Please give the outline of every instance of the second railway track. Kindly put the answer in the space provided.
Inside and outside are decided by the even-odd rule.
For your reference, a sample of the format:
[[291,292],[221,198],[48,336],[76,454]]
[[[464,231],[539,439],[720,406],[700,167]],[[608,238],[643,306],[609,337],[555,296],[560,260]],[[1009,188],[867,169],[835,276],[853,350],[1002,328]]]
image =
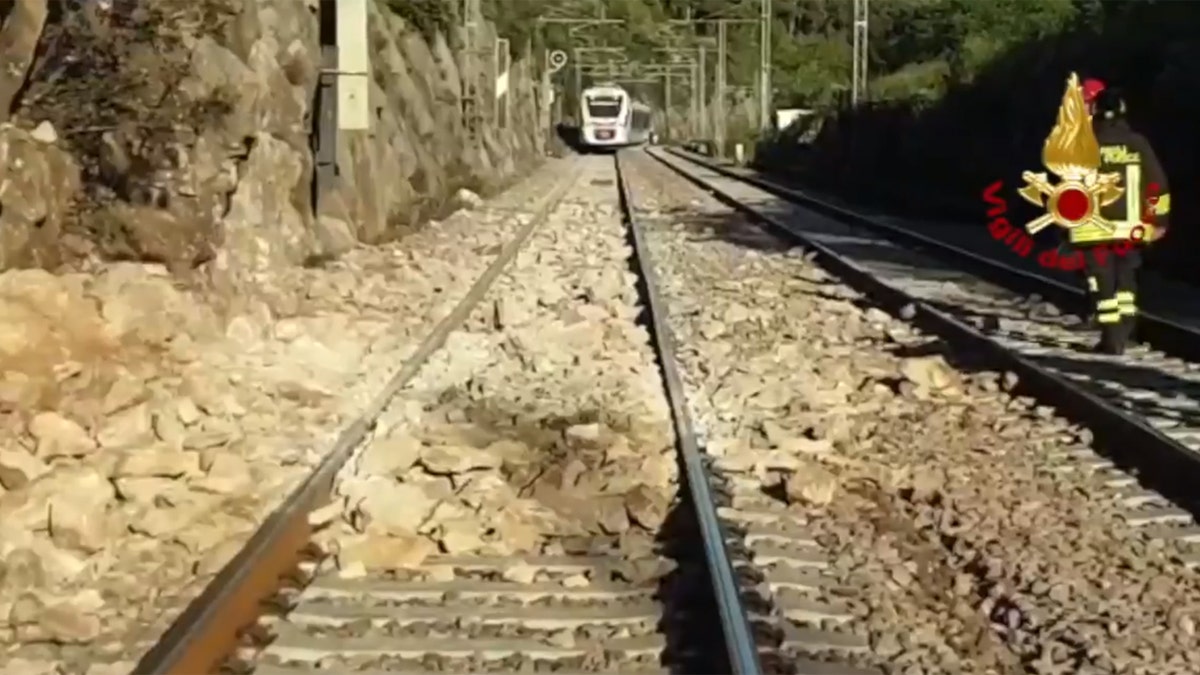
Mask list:
[[[764,451],[745,447],[746,412],[728,399],[729,380],[775,379],[772,369],[809,371],[817,379],[793,378],[791,388],[811,403],[769,415],[751,440],[772,448],[771,435],[788,440],[787,425],[809,427],[807,435],[833,441],[840,451],[823,462],[833,475],[812,469],[819,493],[838,494],[809,526],[843,548],[837,567],[864,586],[851,594],[849,626],[870,632],[870,655],[890,672],[1193,673],[1200,665],[1194,638],[1200,599],[1193,501],[1196,457],[1187,440],[1192,389],[1177,390],[1195,366],[1144,345],[1126,359],[1097,358],[1078,349],[1094,337],[1066,330],[1067,321],[1055,307],[990,284],[844,218],[841,223],[703,166],[660,155],[660,159],[729,206],[713,208],[711,196],[692,202],[690,219],[693,244],[673,244],[672,262],[697,257],[700,250],[726,250],[704,266],[723,279],[679,328],[718,343],[691,357],[695,399],[709,412],[701,417],[729,435],[720,444],[740,456],[716,460],[742,489],[779,482],[754,464]],[[719,309],[721,292],[758,301],[775,315],[818,315],[790,330],[764,318],[765,334],[783,338],[756,348],[747,334],[730,342]],[[797,301],[794,285],[828,298],[884,307],[922,330],[912,334],[881,312],[860,318],[846,304]],[[802,265],[790,272],[778,260],[796,244],[857,293]],[[960,374],[918,364],[923,356],[952,358]],[[710,363],[721,352],[740,366],[723,373]],[[1011,370],[999,380],[969,373],[980,368]],[[690,297],[711,271],[684,282]],[[762,373],[756,352],[777,364]],[[824,392],[828,377],[849,390]],[[733,299],[741,314],[756,303]],[[789,344],[788,334],[808,336]],[[921,615],[936,606],[938,617]]]
[[[1194,490],[1200,476],[1200,364],[1190,356],[1200,341],[1200,332],[1182,323],[1147,313],[1142,319],[1147,339],[1120,358],[1090,353],[1096,332],[1078,330],[1076,317],[1071,314],[1083,293],[1051,278],[1013,268],[968,251],[917,235],[908,240],[903,232],[836,207],[821,205],[821,213],[833,209],[838,221],[808,209],[803,196],[758,179],[748,183],[745,176],[684,155],[658,155],[680,172],[767,221],[771,226],[820,250],[823,259],[877,298],[908,309],[941,334],[989,353],[993,362],[1018,373],[1033,392],[1097,432],[1097,446],[1107,457],[1081,455],[1081,465],[1110,474],[1112,484],[1123,489],[1128,521],[1176,549],[1179,562],[1190,567],[1200,566],[1200,530],[1192,516],[1200,506]],[[1060,306],[1044,301],[1046,297],[1058,299]]]

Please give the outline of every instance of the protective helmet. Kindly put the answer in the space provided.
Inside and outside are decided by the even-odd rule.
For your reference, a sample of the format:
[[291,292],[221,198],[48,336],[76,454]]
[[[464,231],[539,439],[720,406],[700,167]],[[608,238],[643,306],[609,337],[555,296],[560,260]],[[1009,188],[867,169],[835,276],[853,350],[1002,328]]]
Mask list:
[[1125,103],[1121,94],[1118,90],[1111,88],[1107,88],[1095,98],[1095,114],[1105,118],[1111,118],[1124,115],[1126,111]]
[[1093,78],[1089,78],[1084,80],[1081,86],[1084,100],[1088,104],[1095,102],[1098,96],[1107,89],[1106,83],[1101,80]]

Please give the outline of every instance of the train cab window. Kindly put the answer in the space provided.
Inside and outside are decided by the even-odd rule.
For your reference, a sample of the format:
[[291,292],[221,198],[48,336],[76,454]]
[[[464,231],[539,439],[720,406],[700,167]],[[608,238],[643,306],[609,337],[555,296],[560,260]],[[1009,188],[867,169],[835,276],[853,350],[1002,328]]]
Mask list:
[[622,108],[622,99],[615,97],[601,97],[592,97],[587,100],[587,110],[590,117],[595,118],[615,118],[619,116]]

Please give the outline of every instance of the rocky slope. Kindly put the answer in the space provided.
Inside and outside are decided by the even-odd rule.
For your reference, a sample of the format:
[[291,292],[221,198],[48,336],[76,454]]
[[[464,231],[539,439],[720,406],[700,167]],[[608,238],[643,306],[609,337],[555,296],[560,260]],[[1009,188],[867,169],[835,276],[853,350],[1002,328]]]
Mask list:
[[[134,259],[168,264],[180,269],[204,266],[212,277],[239,281],[260,268],[342,253],[357,241],[374,243],[440,209],[457,188],[486,186],[516,173],[541,154],[543,135],[537,131],[538,97],[529,58],[514,62],[512,119],[504,130],[484,119],[478,138],[472,141],[464,128],[460,97],[467,79],[490,93],[491,60],[477,57],[470,73],[452,45],[463,45],[463,35],[421,35],[381,2],[369,4],[373,123],[371,131],[342,131],[339,146],[340,187],[313,213],[311,138],[320,67],[321,36],[316,3],[309,0],[124,1],[47,7],[47,0],[20,0],[9,15],[0,38],[14,53],[40,51],[37,61],[9,56],[9,68],[29,69],[20,98],[0,81],[0,104],[12,99],[12,125],[0,131],[2,164],[0,268],[56,265],[82,257]],[[476,36],[477,44],[492,45],[494,31],[485,23]]]
[[[505,130],[484,122],[476,142],[466,136],[458,99],[463,77],[491,78],[490,71],[463,75],[453,36],[422,37],[379,3],[370,8],[373,129],[341,133],[341,187],[313,211],[310,139],[319,47],[317,2],[304,0],[111,0],[84,4],[16,0],[0,30],[0,527],[0,642],[69,645],[95,643],[111,632],[131,651],[137,626],[153,633],[188,594],[187,578],[218,569],[275,501],[327,450],[332,433],[356,415],[409,348],[450,307],[506,235],[504,216],[464,213],[433,227],[415,229],[418,219],[479,202],[466,187],[482,190],[531,171],[542,155],[536,86],[529,61],[514,63],[512,121]],[[537,191],[515,193],[507,209],[521,208]],[[138,598],[133,611],[121,598]]]

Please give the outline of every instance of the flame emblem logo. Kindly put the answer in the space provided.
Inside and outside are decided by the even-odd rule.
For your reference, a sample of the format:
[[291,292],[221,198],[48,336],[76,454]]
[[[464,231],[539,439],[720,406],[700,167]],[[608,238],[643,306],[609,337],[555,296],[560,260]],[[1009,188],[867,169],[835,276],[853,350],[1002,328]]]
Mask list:
[[1100,174],[1101,158],[1099,144],[1093,129],[1077,74],[1072,73],[1068,80],[1055,124],[1044,144],[1042,156],[1044,166],[1061,181],[1052,185],[1046,173],[1022,172],[1025,186],[1017,191],[1024,199],[1037,206],[1045,208],[1047,212],[1027,224],[1026,229],[1032,235],[1052,224],[1069,229],[1087,225],[1095,225],[1109,232],[1115,231],[1116,225],[1100,216],[1100,209],[1120,199],[1124,192],[1119,173]]

